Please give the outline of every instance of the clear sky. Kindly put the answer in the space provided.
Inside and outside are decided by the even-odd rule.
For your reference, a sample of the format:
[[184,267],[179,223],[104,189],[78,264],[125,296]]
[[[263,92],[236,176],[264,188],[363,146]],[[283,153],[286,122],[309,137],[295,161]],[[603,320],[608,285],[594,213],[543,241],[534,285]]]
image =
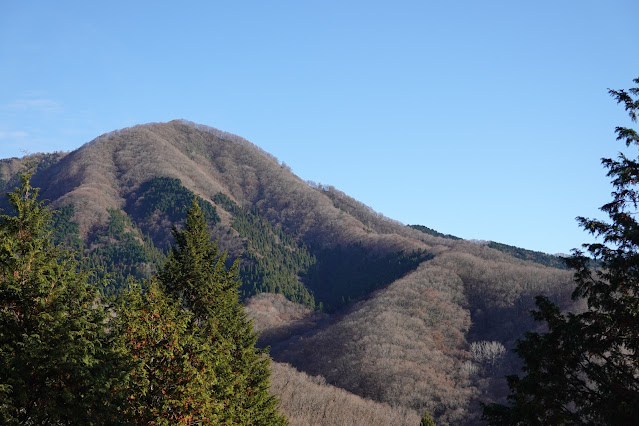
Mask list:
[[420,224],[468,239],[493,240],[551,253],[566,252],[590,240],[573,219],[577,216],[597,216],[598,207],[609,200],[611,188],[598,159],[615,155],[623,146],[615,141],[614,126],[630,124],[623,110],[608,96],[606,88],[628,88],[639,74],[639,46],[636,35],[639,1],[489,1],[354,1],[310,0],[288,1],[4,1],[0,2],[0,159],[36,152],[71,151],[105,132],[137,124],[183,118],[241,135],[285,162],[302,178],[334,186],[389,217],[407,224]]

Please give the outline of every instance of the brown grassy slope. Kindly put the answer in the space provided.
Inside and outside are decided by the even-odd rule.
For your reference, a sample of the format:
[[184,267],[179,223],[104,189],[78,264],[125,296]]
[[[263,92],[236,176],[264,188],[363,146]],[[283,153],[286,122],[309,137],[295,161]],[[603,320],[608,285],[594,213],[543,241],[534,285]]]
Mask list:
[[24,168],[25,159],[13,158],[0,160],[0,179],[2,179],[6,182],[13,178],[13,177]]
[[[394,250],[424,248],[419,242],[396,235],[380,235],[376,233],[370,233],[366,226],[353,216],[335,207],[331,199],[315,190],[296,176],[285,166],[278,163],[276,159],[248,142],[239,138],[239,143],[225,145],[222,152],[218,146],[207,150],[215,169],[220,171],[219,179],[223,180],[229,188],[231,193],[241,204],[258,207],[261,213],[272,222],[279,224],[290,231],[301,234],[306,241],[318,242],[323,245],[347,244],[357,242],[386,251]],[[209,130],[206,134],[215,134],[219,131]],[[198,128],[207,129],[206,127],[194,125]]]
[[[579,309],[569,298],[574,286],[571,271],[550,268],[534,263],[520,260],[482,245],[465,241],[457,241],[450,250],[442,252],[431,261],[431,265],[443,268],[460,277],[468,302],[467,306],[472,320],[472,326],[466,336],[469,343],[481,341],[496,341],[501,343],[509,350],[496,369],[481,369],[473,382],[479,390],[478,400],[484,402],[498,401],[504,403],[508,391],[504,375],[518,373],[521,366],[519,358],[511,351],[517,339],[522,337],[525,332],[532,330],[540,331],[540,324],[533,321],[529,311],[535,308],[535,296],[542,294],[547,295],[566,309]],[[473,411],[478,412],[479,408],[474,401]]]
[[518,367],[516,356],[508,355],[498,369],[487,369],[475,364],[479,371],[472,374],[467,367],[473,361],[468,351],[470,343],[481,340],[498,341],[511,349],[516,338],[536,326],[530,318],[529,311],[534,305],[534,296],[541,293],[549,295],[566,306],[570,305],[568,297],[572,288],[571,273],[519,260],[478,244],[457,241],[452,248],[442,249],[433,260],[422,263],[418,269],[360,302],[315,331],[289,340],[288,347],[281,344],[273,347],[272,355],[276,360],[290,363],[312,375],[321,375],[330,383],[364,397],[421,412],[428,408],[439,424],[463,424],[477,421],[479,413],[478,401],[502,400],[506,389],[503,375],[515,372]]
[[[272,362],[271,392],[280,399],[282,410],[294,426],[318,425],[360,425],[364,426],[375,425],[383,426],[390,425],[418,425],[420,420],[418,413],[408,408],[396,407],[366,399],[329,384],[320,376],[310,376],[285,363]],[[326,320],[327,315],[315,312],[306,307],[289,301],[280,295],[263,293],[252,297],[246,302],[246,310],[253,322],[255,330],[261,333],[260,340],[269,345],[303,333],[313,328],[318,322]]]
[[272,362],[271,393],[279,397],[281,410],[288,418],[292,426],[404,426],[415,426],[419,424],[420,418],[419,414],[411,410],[399,407],[395,407],[365,399],[346,391],[327,384],[322,377],[312,377],[299,371],[287,364]]
[[[0,179],[6,183],[18,185],[18,173],[25,170],[28,165],[35,165],[37,169],[42,169],[47,168],[56,163],[66,156],[67,153],[58,151],[53,153],[41,153],[29,154],[21,158],[16,158],[0,159]],[[13,188],[9,186],[8,190],[12,190]]]
[[[313,332],[308,317],[310,312],[287,301],[279,302],[271,295],[259,295],[260,303],[250,302],[259,328],[276,335],[284,330],[286,342],[275,338],[272,353],[275,359],[290,363],[312,375],[321,375],[331,384],[368,398],[421,412],[426,409],[434,414],[439,424],[472,424],[478,421],[480,411],[478,401],[488,402],[503,399],[507,390],[503,376],[518,371],[517,358],[510,354],[492,370],[473,361],[468,352],[470,342],[483,340],[500,341],[510,349],[523,332],[535,328],[528,311],[534,304],[534,296],[541,293],[549,295],[569,307],[568,296],[572,288],[571,272],[555,269],[524,261],[476,243],[458,241],[446,246],[440,246],[434,259],[421,265],[417,270],[374,294]],[[291,327],[286,326],[286,317],[292,319]]]
[[574,287],[571,271],[556,269],[521,260],[479,244],[462,241],[457,241],[450,250],[440,252],[431,263],[459,275],[464,285],[464,292],[469,302],[468,306],[473,320],[473,332],[478,339],[499,340],[506,344],[512,343],[533,325],[528,311],[534,307],[535,295],[542,294],[549,296],[566,308],[571,308],[570,295]]
[[43,188],[43,192],[57,207],[73,202],[76,206],[76,219],[83,235],[87,235],[92,226],[105,222],[107,208],[122,208],[127,195],[145,181],[154,177],[165,176],[181,179],[183,185],[207,200],[217,192],[224,192],[242,205],[259,208],[262,214],[273,223],[279,224],[289,231],[302,235],[305,240],[322,245],[361,243],[384,253],[391,251],[425,248],[424,244],[417,240],[398,235],[372,233],[360,221],[334,206],[330,198],[314,189],[293,174],[273,157],[242,138],[200,125],[177,120],[166,123],[153,123],[120,130],[103,135],[68,155],[64,159],[38,174],[33,181]]
[[75,219],[79,224],[82,234],[86,235],[92,226],[103,223],[107,219],[106,208],[123,208],[126,195],[146,180],[160,176],[176,177],[182,180],[184,185],[199,192],[204,188],[218,192],[223,188],[211,177],[197,160],[189,157],[171,130],[161,125],[138,126],[101,136],[68,155],[65,159],[36,176],[36,183],[41,185],[43,192],[58,205],[73,203],[77,206]]
[[290,363],[312,375],[322,375],[330,383],[361,396],[396,406],[402,406],[420,412],[428,409],[443,424],[457,424],[470,416],[467,410],[475,390],[460,366],[468,359],[467,344],[464,335],[470,327],[470,316],[464,308],[463,284],[457,276],[425,262],[416,270],[382,290],[377,291],[368,299],[358,303],[343,316],[314,334],[300,339],[278,353],[271,354],[276,360]]
[[293,337],[304,333],[314,328],[320,323],[327,320],[329,315],[315,311],[305,306],[289,301],[282,294],[260,293],[247,300],[245,304],[245,310],[253,321],[254,330],[260,333],[258,344],[261,347],[276,345]]

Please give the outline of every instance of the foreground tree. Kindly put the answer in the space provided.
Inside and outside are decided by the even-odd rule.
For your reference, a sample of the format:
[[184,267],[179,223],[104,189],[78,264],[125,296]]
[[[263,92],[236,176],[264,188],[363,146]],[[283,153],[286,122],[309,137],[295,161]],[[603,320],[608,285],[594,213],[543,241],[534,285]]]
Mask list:
[[193,314],[183,309],[172,298],[168,297],[156,283],[151,283],[144,292],[139,285],[133,283],[119,297],[115,309],[115,316],[110,325],[116,335],[120,369],[124,374],[112,390],[112,397],[118,404],[120,417],[118,421],[129,424],[156,424],[160,425],[195,424],[221,424],[224,417],[225,401],[234,396],[227,385],[231,380],[230,352],[227,344],[218,336],[202,335],[199,329],[193,327]]
[[51,212],[38,199],[38,190],[30,185],[31,172],[21,174],[21,186],[7,196],[15,211],[14,215],[0,215],[0,419],[3,424],[87,424],[98,423],[107,417],[106,393],[108,385],[106,363],[107,349],[103,310],[97,305],[97,291],[88,284],[86,274],[78,272],[78,263],[72,254],[53,243],[50,227]]
[[[577,286],[573,294],[574,299],[585,298],[589,309],[579,314],[562,314],[557,306],[544,297],[537,297],[538,310],[532,313],[535,319],[546,323],[548,331],[544,333],[528,333],[525,339],[517,343],[516,351],[524,362],[524,377],[512,376],[507,377],[511,393],[508,398],[511,406],[493,405],[484,407],[484,419],[495,425],[500,424],[518,425],[611,424],[627,425],[635,424],[639,418],[639,224],[636,219],[639,201],[639,159],[632,159],[621,153],[616,160],[606,158],[602,160],[614,185],[613,200],[600,209],[610,216],[610,222],[579,218],[580,226],[603,239],[601,243],[583,245],[595,262],[577,250],[569,262],[576,269],[575,278]],[[636,122],[639,109],[639,87],[628,90],[609,90],[610,95],[624,106],[632,121]],[[616,127],[617,139],[625,141],[627,147],[639,147],[639,135],[632,128]]]
[[188,213],[183,231],[173,230],[176,243],[172,248],[166,263],[159,275],[159,280],[165,287],[168,293],[193,315],[193,326],[199,328],[199,335],[220,336],[230,345],[230,365],[232,378],[228,385],[232,391],[233,397],[225,401],[223,421],[236,424],[275,425],[288,423],[278,412],[277,399],[268,394],[270,373],[269,366],[269,359],[264,351],[256,349],[257,334],[252,330],[252,325],[239,301],[238,289],[239,285],[237,261],[230,269],[225,266],[226,254],[220,254],[207,229],[205,217],[195,199]]

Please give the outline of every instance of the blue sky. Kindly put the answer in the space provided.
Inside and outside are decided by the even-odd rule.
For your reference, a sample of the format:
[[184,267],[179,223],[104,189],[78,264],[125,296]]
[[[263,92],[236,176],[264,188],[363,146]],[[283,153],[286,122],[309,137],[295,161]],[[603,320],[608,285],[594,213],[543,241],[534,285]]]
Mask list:
[[611,188],[598,159],[615,155],[622,147],[613,134],[614,126],[630,124],[623,110],[608,96],[606,88],[628,88],[639,73],[635,19],[639,14],[639,1],[624,1],[352,1],[237,1],[131,2],[5,1],[0,3],[0,159],[30,153],[74,149],[105,132],[137,124],[183,118],[241,135],[285,162],[303,179],[332,185],[388,216],[408,224],[420,224],[470,239],[493,240],[551,253],[566,252],[590,240],[573,219],[577,216],[597,216],[598,207],[609,200]]

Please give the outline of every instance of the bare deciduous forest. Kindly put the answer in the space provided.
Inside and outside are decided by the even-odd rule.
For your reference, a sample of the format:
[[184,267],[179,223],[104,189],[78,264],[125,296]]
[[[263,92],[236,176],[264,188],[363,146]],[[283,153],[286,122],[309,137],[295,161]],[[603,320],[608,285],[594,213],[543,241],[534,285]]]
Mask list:
[[326,425],[338,425],[351,426],[362,425],[381,426],[394,425],[401,426],[418,425],[421,417],[417,412],[401,407],[394,407],[368,399],[364,399],[337,387],[327,384],[325,379],[321,376],[310,376],[297,370],[289,365],[275,362],[272,366],[273,375],[271,382],[271,391],[281,398],[281,408],[293,425],[308,426],[321,424]]
[[[209,229],[231,260],[240,257],[244,278],[256,284],[243,290],[246,308],[261,333],[259,344],[271,346],[273,376],[272,392],[280,397],[282,408],[293,424],[416,425],[426,409],[438,424],[480,424],[480,402],[503,402],[507,392],[504,375],[516,372],[520,366],[512,351],[515,340],[536,327],[529,314],[537,294],[545,294],[565,309],[580,310],[571,302],[572,272],[530,260],[513,249],[440,236],[389,219],[331,186],[302,181],[274,157],[240,137],[191,122],[180,120],[136,126],[103,135],[71,153],[36,154],[27,158],[0,160],[0,190],[12,189],[25,160],[40,161],[32,182],[55,209],[68,207],[59,222],[66,227],[65,241],[77,241],[79,249],[89,260],[118,272],[123,280],[127,274],[150,277],[171,241],[170,226],[183,220],[177,200],[196,195],[218,218],[209,221]],[[167,201],[149,203],[154,194],[147,188],[159,178],[168,178]],[[376,264],[384,272],[359,281]],[[561,259],[545,257],[541,260],[561,265]],[[114,281],[110,287],[116,289],[123,283]],[[122,260],[114,253],[128,253]],[[136,265],[123,265],[132,258]]]

